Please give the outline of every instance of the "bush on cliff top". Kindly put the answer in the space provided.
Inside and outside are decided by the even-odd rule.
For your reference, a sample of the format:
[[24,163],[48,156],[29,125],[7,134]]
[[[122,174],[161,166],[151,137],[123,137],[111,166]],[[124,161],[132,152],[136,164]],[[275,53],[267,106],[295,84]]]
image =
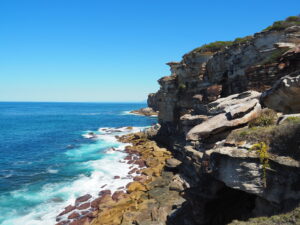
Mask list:
[[254,36],[244,36],[246,37],[238,38],[237,38],[233,41],[218,41],[203,45],[202,46],[195,49],[190,52],[194,53],[193,52],[207,53],[211,53],[211,54],[225,49],[227,47],[237,44],[242,44],[247,42],[254,38],[252,37]]
[[300,25],[300,17],[298,16],[291,16],[286,19],[281,21],[277,21],[275,22],[270,26],[264,29],[263,31],[280,31],[286,29],[288,27],[295,25]]
[[217,41],[215,42],[211,42],[213,43],[206,44],[193,50],[192,52],[200,52],[202,53],[207,52],[211,52],[211,53],[219,51],[225,49],[225,47],[226,47],[232,43],[231,41]]
[[[190,53],[195,53],[212,54],[219,51],[224,50],[226,47],[231,46],[237,44],[242,44],[247,42],[254,38],[252,37],[254,36],[246,36],[241,38],[237,38],[233,41],[217,41],[207,44],[205,44],[191,51]],[[263,31],[278,31],[283,30],[290,26],[296,25],[300,25],[300,16],[290,16],[284,20],[275,22],[270,26],[264,29]]]

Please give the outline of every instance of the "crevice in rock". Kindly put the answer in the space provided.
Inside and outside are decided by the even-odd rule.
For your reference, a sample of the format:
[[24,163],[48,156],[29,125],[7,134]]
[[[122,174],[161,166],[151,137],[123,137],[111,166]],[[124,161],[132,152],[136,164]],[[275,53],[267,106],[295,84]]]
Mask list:
[[280,211],[278,206],[263,199],[255,195],[228,187],[224,183],[207,177],[202,180],[202,182],[206,182],[206,184],[186,190],[185,195],[187,202],[179,209],[169,216],[166,225],[224,225],[229,223],[234,220],[240,220],[244,221],[250,218],[261,216],[268,216],[276,214]]

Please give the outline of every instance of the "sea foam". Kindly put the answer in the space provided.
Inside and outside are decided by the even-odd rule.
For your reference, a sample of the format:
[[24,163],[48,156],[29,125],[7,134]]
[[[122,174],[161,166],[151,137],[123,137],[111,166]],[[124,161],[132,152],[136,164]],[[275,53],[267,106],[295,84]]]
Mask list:
[[[125,188],[126,184],[132,181],[133,177],[127,174],[132,168],[123,160],[126,155],[124,151],[125,147],[130,144],[118,142],[115,136],[123,135],[128,133],[141,131],[145,127],[124,127],[114,128],[107,127],[100,128],[95,132],[95,139],[93,143],[83,145],[78,148],[70,149],[65,152],[66,156],[73,160],[78,161],[79,166],[86,168],[91,172],[88,174],[80,174],[71,181],[58,183],[45,184],[40,191],[33,192],[26,188],[11,192],[10,195],[16,201],[31,201],[39,204],[29,209],[24,209],[23,212],[13,210],[6,213],[7,220],[3,221],[1,225],[14,225],[18,224],[27,225],[52,225],[56,223],[56,217],[67,205],[74,204],[77,197],[87,194],[92,195],[91,201],[98,197],[98,192],[104,189],[109,189],[113,192],[120,189]],[[53,174],[57,174],[59,170],[49,167],[46,172]],[[85,134],[93,131],[88,131],[82,135],[86,138]],[[120,179],[114,179],[115,176],[120,176]]]

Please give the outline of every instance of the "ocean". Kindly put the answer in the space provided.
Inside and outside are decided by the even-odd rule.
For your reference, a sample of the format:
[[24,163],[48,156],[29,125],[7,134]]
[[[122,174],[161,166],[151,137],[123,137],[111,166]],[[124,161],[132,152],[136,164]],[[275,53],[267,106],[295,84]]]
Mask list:
[[[122,161],[126,155],[123,151],[126,144],[118,142],[114,136],[141,130],[157,122],[157,118],[134,115],[127,113],[131,110],[145,107],[145,104],[129,103],[42,103],[0,102],[0,225],[7,225],[52,225],[56,223],[55,218],[67,205],[74,204],[75,198],[87,194],[96,197],[103,186],[107,189],[114,191],[130,182],[131,178],[127,176],[130,166]],[[123,179],[114,179],[114,176],[119,176]]]

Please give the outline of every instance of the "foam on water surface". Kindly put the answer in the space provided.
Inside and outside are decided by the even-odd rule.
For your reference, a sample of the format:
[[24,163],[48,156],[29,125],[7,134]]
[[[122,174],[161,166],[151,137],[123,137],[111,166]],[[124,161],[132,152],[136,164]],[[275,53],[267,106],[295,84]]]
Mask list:
[[[68,160],[76,162],[72,165],[90,172],[88,173],[80,173],[74,178],[68,181],[62,182],[44,184],[40,190],[35,190],[35,188],[28,187],[18,190],[10,192],[6,199],[2,196],[0,201],[9,201],[8,204],[15,204],[18,206],[17,202],[22,206],[21,202],[26,202],[27,206],[32,205],[32,208],[25,208],[5,211],[1,214],[6,217],[4,221],[2,218],[2,225],[16,225],[20,224],[25,225],[52,225],[56,223],[56,216],[68,205],[73,205],[76,199],[80,196],[87,194],[93,195],[91,200],[97,198],[100,190],[108,189],[113,192],[120,189],[121,187],[125,188],[126,184],[132,181],[133,177],[128,175],[131,165],[124,163],[124,158],[127,154],[123,151],[128,144],[118,142],[115,136],[123,135],[128,133],[141,131],[145,127],[121,127],[117,128],[106,127],[93,131],[87,131],[81,135],[85,138],[90,138],[87,134],[93,132],[93,142],[88,144],[82,144],[79,148],[69,149],[64,153]],[[60,170],[52,166],[47,168],[47,173],[55,175],[60,175]],[[120,176],[120,179],[114,179],[115,176]]]
[[[126,133],[139,131],[142,127],[150,125],[158,121],[154,118],[137,116],[132,114],[127,114],[122,112],[145,107],[145,104],[125,103],[39,103],[7,103],[0,103],[0,192],[0,224],[18,225],[55,224],[55,218],[68,204],[73,204],[77,197],[87,194],[94,195],[91,200],[97,196],[101,188],[115,190],[126,185],[132,178],[127,175],[130,165],[126,163],[124,149],[126,144],[117,142],[116,137]],[[114,176],[120,176],[120,179],[114,179]]]

